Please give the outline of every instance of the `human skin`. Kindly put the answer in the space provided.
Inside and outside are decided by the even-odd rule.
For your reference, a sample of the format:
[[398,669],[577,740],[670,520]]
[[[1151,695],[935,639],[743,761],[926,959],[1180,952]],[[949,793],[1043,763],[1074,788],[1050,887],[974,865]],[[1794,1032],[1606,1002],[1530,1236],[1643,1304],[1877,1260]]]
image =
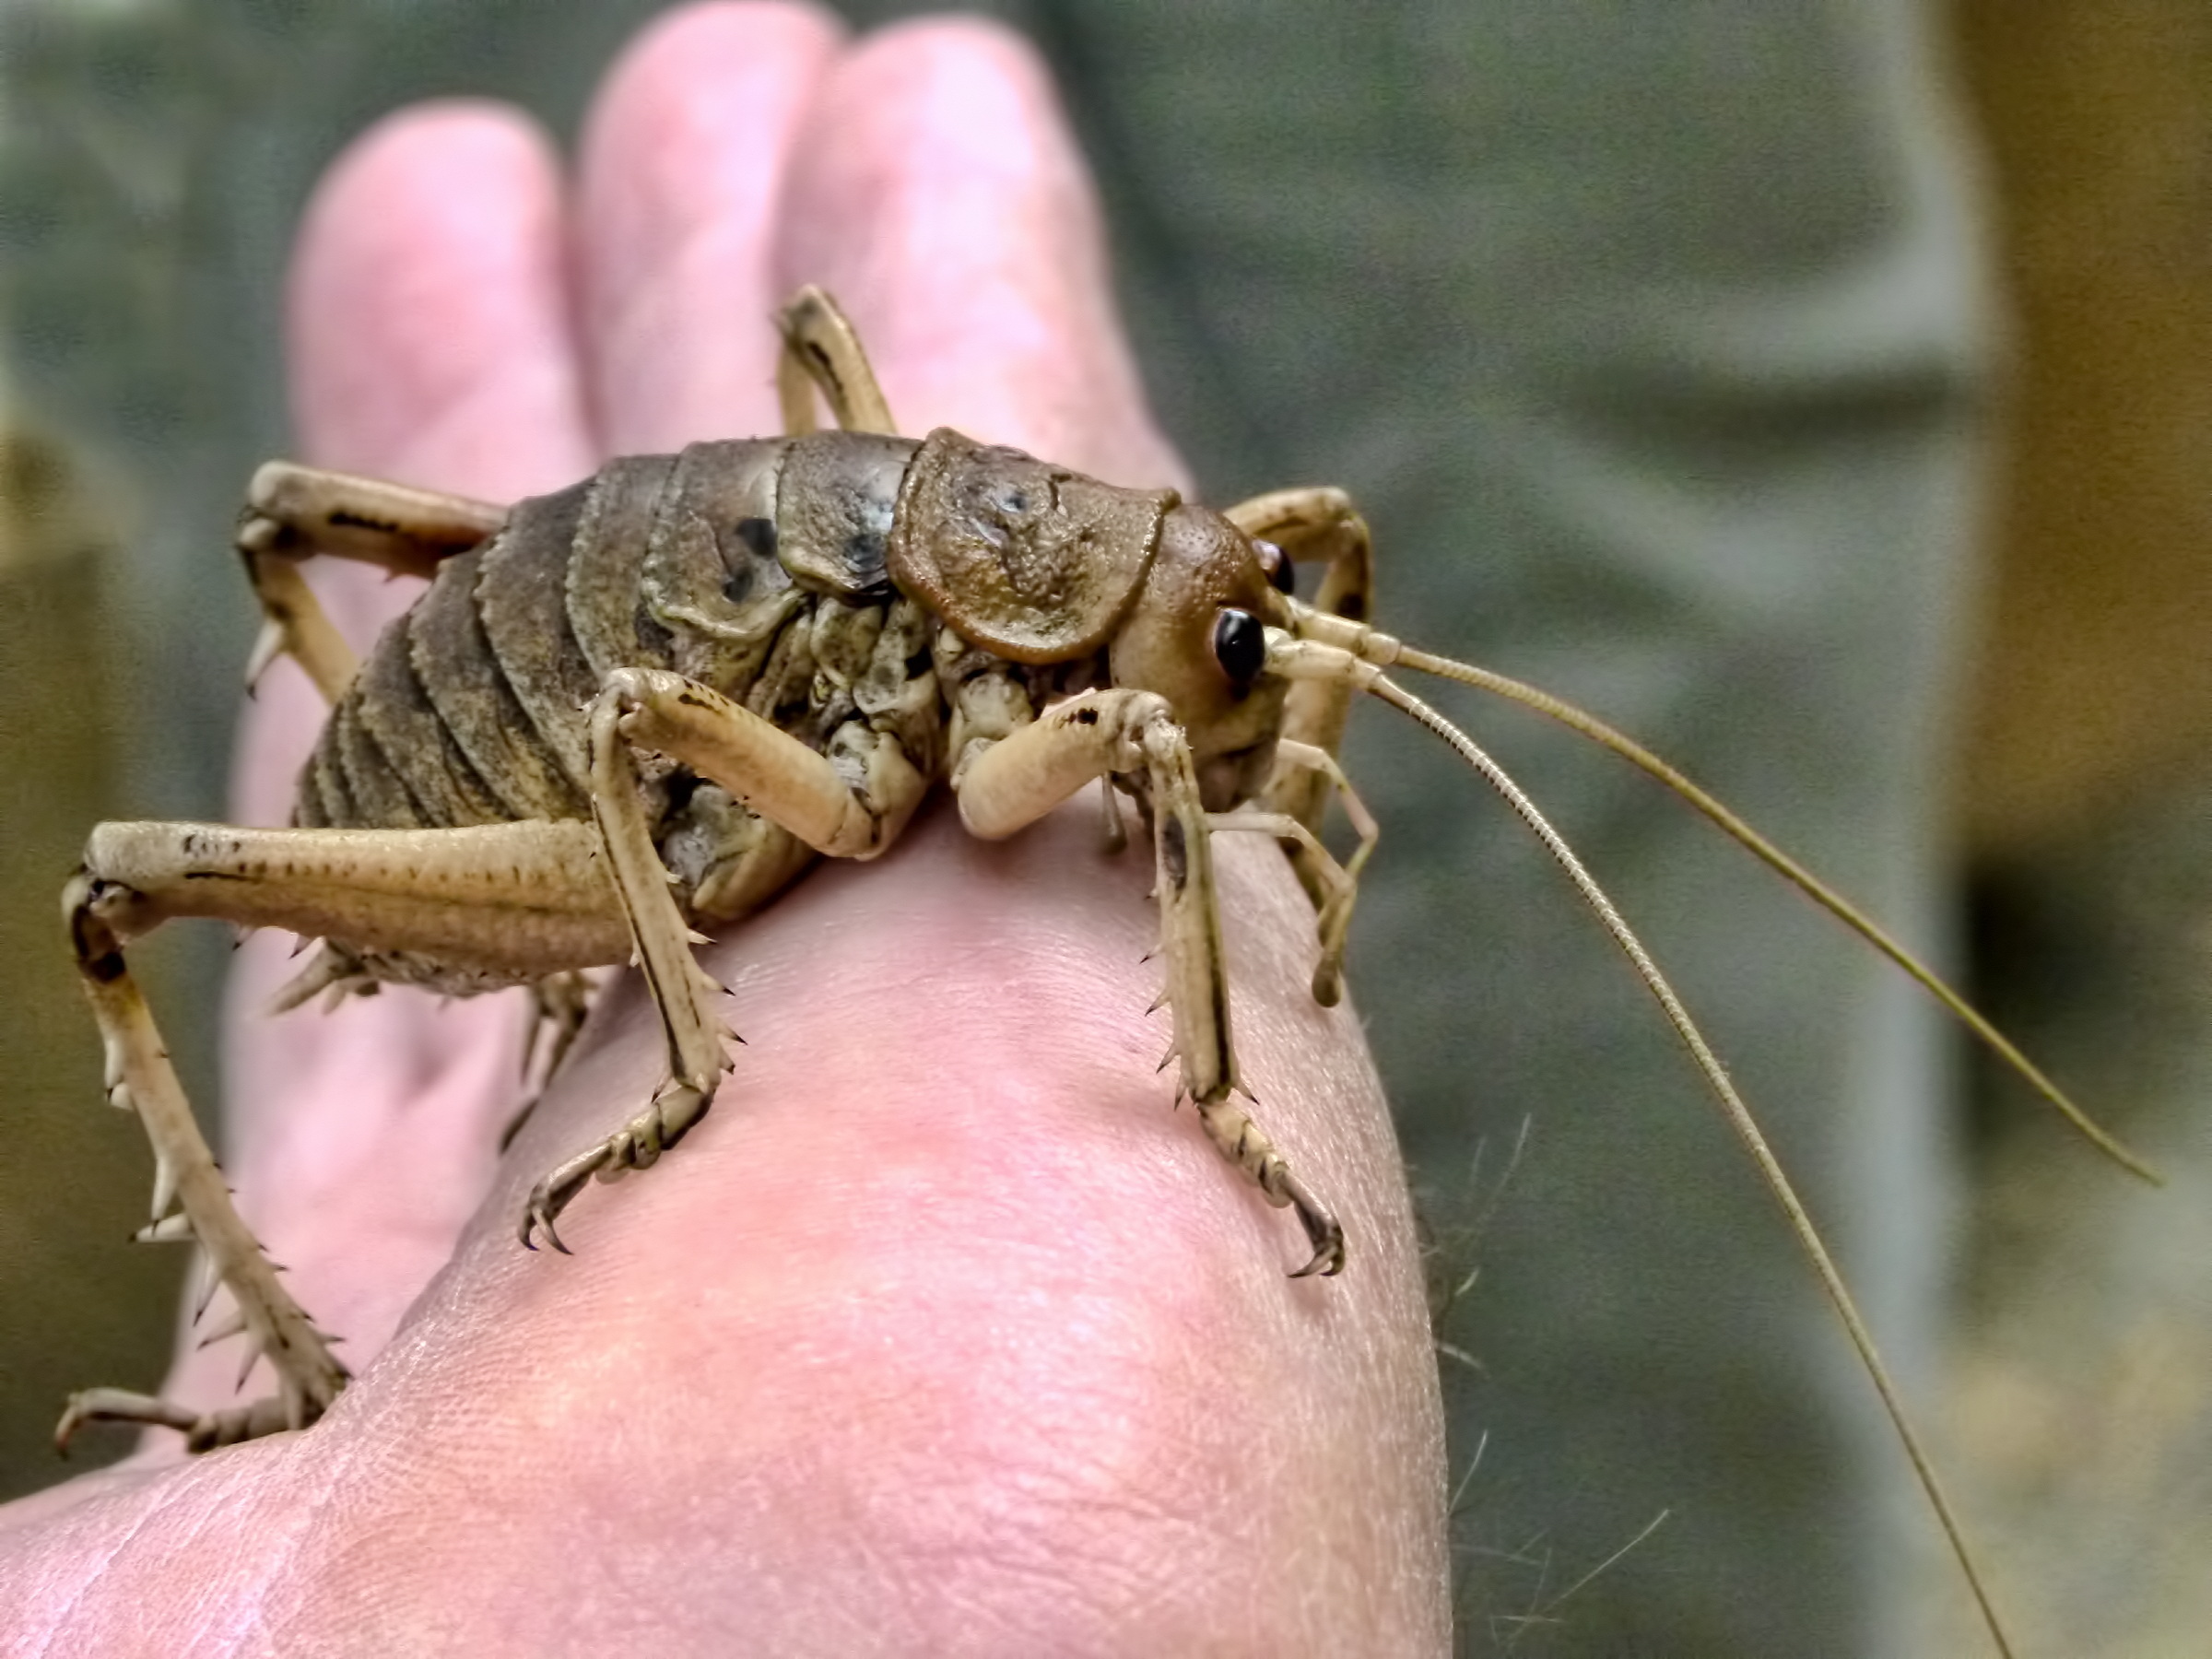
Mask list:
[[[1104,856],[1089,799],[1007,843],[977,843],[939,809],[874,865],[828,865],[701,954],[745,1039],[712,1113],[652,1171],[586,1190],[560,1222],[573,1258],[522,1250],[514,1228],[532,1180],[630,1114],[661,1080],[665,1049],[651,1005],[618,981],[538,1112],[502,1158],[522,1020],[512,996],[441,1006],[409,990],[272,1021],[253,1012],[289,970],[288,939],[260,936],[241,952],[229,1022],[229,1171],[249,1218],[359,1376],[319,1427],[186,1462],[166,1436],[128,1463],[0,1511],[7,1653],[1423,1653],[1448,1644],[1441,1423],[1413,1230],[1391,1127],[1353,1016],[1312,1004],[1312,915],[1270,841],[1218,838],[1239,1055],[1262,1123],[1346,1224],[1351,1264],[1339,1279],[1291,1281],[1304,1241],[1211,1147],[1165,1075],[1148,856]],[[1042,72],[1023,45],[984,24],[928,21],[852,41],[812,8],[705,6],[665,16],[609,73],[569,184],[543,137],[511,111],[446,104],[389,118],[335,163],[306,216],[290,285],[298,446],[311,461],[504,500],[571,482],[606,455],[775,429],[770,312],[801,280],[828,285],[857,320],[904,430],[947,423],[1126,483],[1188,482],[1149,419],[1113,313],[1092,194]],[[247,718],[237,787],[244,820],[278,823],[320,713],[301,677],[280,665]],[[359,646],[409,594],[341,568],[312,574]],[[232,1344],[193,1355],[188,1340],[168,1392],[204,1406],[230,1398]]]

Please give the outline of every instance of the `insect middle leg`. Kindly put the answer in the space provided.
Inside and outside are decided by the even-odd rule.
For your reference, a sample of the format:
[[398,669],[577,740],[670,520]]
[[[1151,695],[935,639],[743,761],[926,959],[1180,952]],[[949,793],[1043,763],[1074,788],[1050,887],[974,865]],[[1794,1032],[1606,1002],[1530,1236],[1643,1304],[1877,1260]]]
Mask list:
[[832,741],[849,770],[709,688],[665,670],[633,668],[612,671],[590,714],[594,809],[639,966],[661,1014],[669,1046],[671,1086],[629,1124],[559,1165],[533,1188],[520,1229],[525,1245],[541,1229],[559,1250],[554,1219],[594,1175],[605,1181],[652,1163],[705,1113],[728,1062],[722,1026],[710,1009],[721,988],[698,966],[691,946],[702,942],[678,910],[641,803],[633,749],[642,747],[667,755],[816,851],[830,856],[869,858],[889,847],[925,794],[928,782],[892,737],[854,723]]
[[976,753],[952,779],[965,826],[984,839],[1002,839],[1026,827],[1100,777],[1112,773],[1140,779],[1151,809],[1171,1006],[1182,1081],[1210,1137],[1275,1206],[1292,1207],[1312,1248],[1312,1257],[1292,1277],[1335,1274],[1345,1265],[1345,1245],[1340,1224],[1297,1177],[1248,1111],[1234,1098],[1241,1091],[1231,1038],[1225,959],[1209,838],[1214,820],[1204,809],[1189,745],[1164,699],[1147,691],[1112,689],[1088,692],[1056,704],[1033,722]]
[[417,953],[495,984],[619,958],[625,944],[619,910],[594,857],[596,837],[589,825],[541,821],[449,830],[250,830],[203,824],[117,823],[96,828],[64,901],[79,971],[102,1036],[111,1100],[138,1112],[158,1164],[151,1220],[139,1238],[194,1242],[236,1303],[234,1324],[277,1371],[277,1395],[207,1415],[148,1395],[99,1388],[73,1397],[56,1437],[65,1441],[85,1421],[113,1419],[180,1428],[194,1451],[312,1423],[347,1379],[323,1335],[290,1294],[239,1214],[168,1058],[160,1035],[124,958],[125,945],[175,916],[200,916],[336,939],[353,950]]

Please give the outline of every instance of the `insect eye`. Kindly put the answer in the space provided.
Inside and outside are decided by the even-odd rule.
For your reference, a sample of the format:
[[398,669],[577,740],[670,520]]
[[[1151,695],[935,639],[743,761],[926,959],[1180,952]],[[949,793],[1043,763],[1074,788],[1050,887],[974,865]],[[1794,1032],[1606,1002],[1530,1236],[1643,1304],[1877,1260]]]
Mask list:
[[1295,578],[1291,562],[1279,546],[1268,541],[1255,538],[1253,547],[1263,571],[1272,586],[1279,592],[1287,594],[1294,593]]
[[1251,613],[1234,608],[1224,608],[1218,615],[1213,635],[1213,648],[1218,662],[1230,681],[1240,687],[1248,686],[1258,677],[1265,664],[1266,647],[1264,624]]

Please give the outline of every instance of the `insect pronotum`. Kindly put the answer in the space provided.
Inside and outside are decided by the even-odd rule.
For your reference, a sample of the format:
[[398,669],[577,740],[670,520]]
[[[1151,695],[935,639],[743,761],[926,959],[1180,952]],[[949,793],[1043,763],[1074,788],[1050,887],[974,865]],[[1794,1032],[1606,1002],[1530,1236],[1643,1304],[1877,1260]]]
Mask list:
[[[618,1130],[547,1171],[518,1218],[522,1243],[560,1246],[555,1221],[590,1179],[650,1165],[706,1112],[729,1061],[716,998],[691,945],[769,901],[817,854],[866,859],[886,850],[940,782],[977,836],[1008,837],[1094,783],[1132,794],[1151,831],[1182,1090],[1218,1147],[1302,1228],[1310,1254],[1298,1275],[1336,1275],[1347,1259],[1344,1230],[1241,1102],[1208,839],[1223,827],[1265,831],[1283,842],[1318,913],[1313,995],[1334,1003],[1357,882],[1378,832],[1333,759],[1354,696],[1371,694],[1429,726],[1500,793],[1557,860],[1653,994],[1786,1215],[1866,1367],[2001,1647],[2005,1639],[1955,1518],[1839,1272],[1726,1075],[1643,946],[1541,813],[1485,752],[1389,675],[1406,667],[1503,695],[1570,725],[1660,780],[1912,975],[2112,1157],[2148,1174],[1982,1018],[1874,924],[1664,762],[1585,712],[1505,677],[1419,652],[1367,625],[1372,562],[1367,526],[1340,490],[1288,489],[1216,514],[1161,490],[1123,489],[947,430],[900,438],[855,335],[828,295],[807,288],[780,315],[784,435],[615,461],[581,485],[507,508],[274,462],[256,474],[239,542],[266,619],[249,673],[288,652],[333,705],[287,830],[160,822],[98,826],[64,901],[82,977],[103,1037],[111,1097],[137,1110],[157,1154],[153,1218],[139,1237],[193,1241],[237,1302],[234,1324],[276,1368],[277,1394],[212,1414],[110,1388],[73,1396],[57,1435],[97,1418],[171,1426],[197,1451],[313,1423],[348,1378],[239,1218],[124,959],[124,945],[175,916],[281,927],[324,943],[281,1006],[392,981],[461,994],[534,983],[561,1032],[574,1030],[577,970],[631,959],[642,970],[667,1037],[670,1084]],[[299,575],[300,561],[324,553],[430,579],[429,591],[358,665]],[[1359,844],[1341,864],[1318,837],[1331,798],[1343,801]],[[1311,603],[1294,596],[1293,564],[1325,567]],[[814,430],[818,392],[840,429]]]

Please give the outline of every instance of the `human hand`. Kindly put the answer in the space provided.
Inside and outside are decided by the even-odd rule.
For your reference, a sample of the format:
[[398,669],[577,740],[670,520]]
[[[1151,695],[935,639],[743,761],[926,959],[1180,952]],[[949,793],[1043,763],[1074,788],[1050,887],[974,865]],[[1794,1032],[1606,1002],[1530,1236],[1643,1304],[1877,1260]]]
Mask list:
[[[1345,1221],[1352,1264],[1340,1280],[1290,1282],[1302,1241],[1214,1150],[1153,1067],[1164,1047],[1147,858],[1100,856],[1092,813],[1062,814],[1008,844],[976,844],[939,811],[875,866],[827,866],[703,954],[747,1041],[711,1115],[651,1172],[585,1193],[561,1223],[573,1260],[522,1252],[513,1231],[530,1182],[636,1109],[660,1081],[665,1052],[651,1004],[620,982],[508,1157],[495,1144],[513,1104],[519,1019],[509,997],[440,1007],[411,991],[271,1021],[253,1012],[289,969],[278,939],[243,951],[230,1026],[229,1170],[248,1216],[359,1377],[318,1428],[179,1464],[171,1446],[0,1513],[0,1573],[19,1631],[52,1651],[994,1652],[1440,1651],[1445,1637],[1441,1431],[1411,1224],[1390,1127],[1353,1018],[1308,999],[1312,913],[1263,837],[1220,841],[1241,1058],[1270,1133]],[[391,118],[333,167],[304,225],[292,282],[293,401],[306,460],[505,500],[582,477],[604,456],[775,429],[770,312],[802,280],[823,282],[855,317],[904,430],[948,423],[1124,483],[1183,481],[1147,416],[1114,318],[1089,184],[1029,52],[983,24],[925,22],[847,43],[824,14],[791,5],[700,6],[662,18],[609,76],[566,188],[542,139],[511,112],[447,104]],[[288,668],[251,712],[239,770],[242,816],[278,823],[321,711]],[[349,569],[310,573],[357,642],[410,595]],[[182,1361],[167,1393],[202,1406],[229,1401],[232,1363],[220,1347]]]

